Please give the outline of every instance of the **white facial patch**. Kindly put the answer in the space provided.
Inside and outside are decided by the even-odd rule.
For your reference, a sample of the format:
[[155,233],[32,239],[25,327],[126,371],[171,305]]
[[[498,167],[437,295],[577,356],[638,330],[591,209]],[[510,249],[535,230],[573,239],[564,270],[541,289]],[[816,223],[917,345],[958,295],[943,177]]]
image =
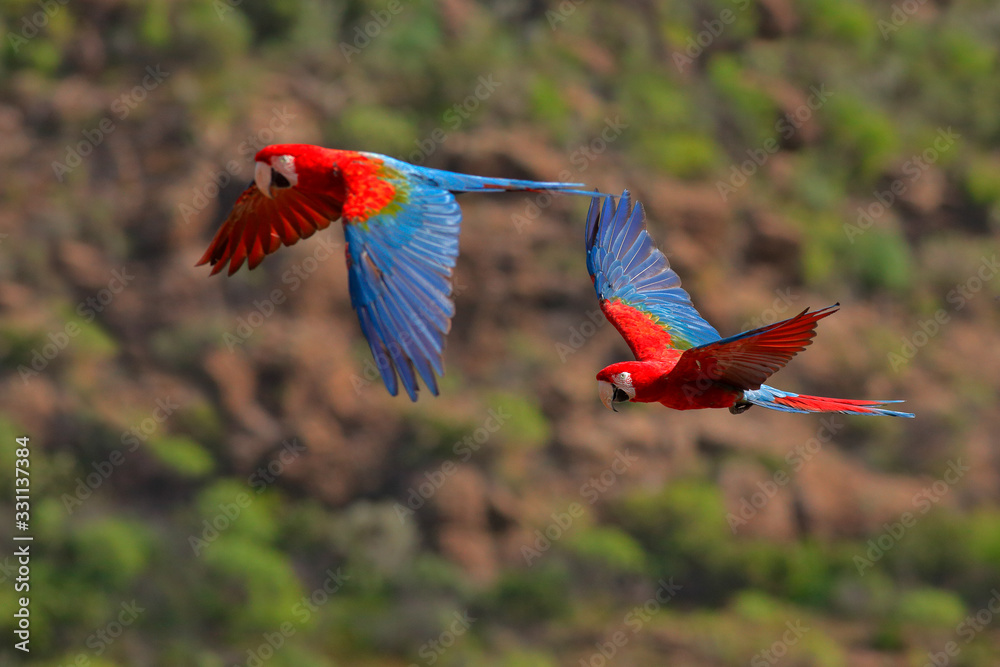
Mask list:
[[283,176],[288,180],[289,186],[293,186],[297,185],[297,174],[296,174],[294,157],[290,155],[282,155],[272,158],[271,164],[272,168]]
[[615,375],[615,380],[614,384],[628,395],[630,399],[634,399],[636,394],[635,390],[633,386],[633,382],[630,372],[624,371]]

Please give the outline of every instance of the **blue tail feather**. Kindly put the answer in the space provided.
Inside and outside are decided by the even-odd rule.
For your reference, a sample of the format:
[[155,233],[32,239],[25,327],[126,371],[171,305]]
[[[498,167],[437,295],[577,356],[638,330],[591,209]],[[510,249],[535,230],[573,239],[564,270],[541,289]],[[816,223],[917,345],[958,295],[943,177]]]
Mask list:
[[754,405],[777,411],[806,414],[821,412],[857,415],[887,416],[913,418],[913,413],[890,410],[880,407],[887,404],[904,402],[899,400],[888,400],[870,401],[809,396],[784,391],[762,384],[758,390],[746,390],[743,395],[743,400]]

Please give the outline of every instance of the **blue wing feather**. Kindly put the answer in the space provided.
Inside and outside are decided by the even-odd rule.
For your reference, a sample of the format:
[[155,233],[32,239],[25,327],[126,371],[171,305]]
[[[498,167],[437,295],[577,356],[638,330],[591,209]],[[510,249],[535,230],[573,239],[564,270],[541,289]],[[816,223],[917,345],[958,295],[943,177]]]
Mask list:
[[672,346],[677,349],[685,349],[719,340],[721,336],[695,309],[677,274],[670,266],[666,257],[654,244],[646,229],[644,208],[638,202],[632,208],[630,194],[626,189],[617,203],[610,197],[593,197],[588,215],[586,234],[587,266],[597,294],[602,301],[617,300],[650,316],[669,334]]
[[396,395],[400,382],[412,400],[417,400],[418,376],[435,396],[439,392],[435,375],[443,375],[443,347],[453,314],[451,275],[457,259],[461,212],[453,195],[446,191],[411,182],[399,183],[407,198],[391,212],[374,216],[362,224],[345,224],[349,256],[349,284],[352,304],[358,313],[363,331],[390,395]]
[[363,153],[385,165],[384,177],[391,181],[399,194],[384,211],[360,223],[346,221],[345,228],[349,257],[349,285],[352,302],[389,393],[395,396],[401,383],[411,399],[416,401],[418,376],[433,394],[438,394],[436,376],[443,375],[443,347],[454,313],[451,278],[458,254],[461,212],[452,192],[493,192],[507,190],[552,190],[590,196],[595,193],[582,190],[582,184],[479,177],[416,166],[379,154]]

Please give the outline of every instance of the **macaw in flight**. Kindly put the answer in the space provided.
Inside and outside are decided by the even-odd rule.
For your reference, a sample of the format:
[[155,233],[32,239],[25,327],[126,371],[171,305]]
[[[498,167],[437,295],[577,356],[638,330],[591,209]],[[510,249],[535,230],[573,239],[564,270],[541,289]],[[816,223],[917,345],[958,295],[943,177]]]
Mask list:
[[644,208],[637,202],[633,209],[627,189],[617,204],[612,197],[592,198],[586,226],[587,266],[603,312],[626,341],[637,360],[612,364],[597,373],[600,399],[611,410],[619,402],[657,402],[674,409],[727,408],[736,415],[755,405],[778,411],[802,413],[821,412],[908,417],[914,414],[885,409],[882,405],[901,401],[866,401],[802,395],[773,388],[762,383],[812,342],[818,321],[836,312],[840,304],[811,312],[807,309],[790,319],[725,338],[699,315],[663,253],[656,248],[646,229]]
[[591,196],[580,184],[479,177],[416,166],[379,154],[331,149],[305,144],[271,145],[256,153],[254,182],[243,192],[197,265],[211,263],[213,276],[229,265],[228,275],[235,273],[246,261],[252,270],[270,253],[306,238],[341,218],[345,232],[351,302],[389,393],[398,394],[397,376],[412,401],[417,400],[418,375],[434,396],[438,394],[436,376],[443,375],[443,346],[454,312],[451,277],[459,250],[461,211],[452,193],[549,190]]

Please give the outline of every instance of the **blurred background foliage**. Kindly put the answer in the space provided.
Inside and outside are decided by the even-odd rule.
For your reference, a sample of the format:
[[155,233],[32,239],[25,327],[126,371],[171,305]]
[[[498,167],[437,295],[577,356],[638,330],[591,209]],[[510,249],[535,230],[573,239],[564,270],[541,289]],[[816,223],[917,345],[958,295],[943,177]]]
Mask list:
[[[13,439],[31,436],[31,659],[13,649],[16,561],[5,548],[0,563],[0,663],[43,665],[498,665],[923,665],[957,646],[952,665],[994,665],[1000,652],[1000,630],[988,605],[1000,595],[1000,446],[997,245],[1000,228],[1000,12],[993,1],[782,0],[628,1],[312,0],[7,0],[0,9],[0,449],[0,515],[13,518]],[[387,397],[351,313],[339,249],[327,263],[315,239],[282,251],[252,273],[214,279],[193,264],[252,173],[252,154],[265,144],[297,142],[380,152],[430,166],[491,175],[581,181],[611,193],[628,186],[648,208],[651,228],[703,313],[725,334],[839,300],[844,307],[775,384],[798,391],[863,398],[905,398],[914,422],[769,414],[677,413],[646,405],[606,414],[594,395],[593,374],[628,351],[600,317],[584,269],[580,235],[587,201],[526,195],[464,198],[463,252],[456,274],[456,311],[440,398]]]

